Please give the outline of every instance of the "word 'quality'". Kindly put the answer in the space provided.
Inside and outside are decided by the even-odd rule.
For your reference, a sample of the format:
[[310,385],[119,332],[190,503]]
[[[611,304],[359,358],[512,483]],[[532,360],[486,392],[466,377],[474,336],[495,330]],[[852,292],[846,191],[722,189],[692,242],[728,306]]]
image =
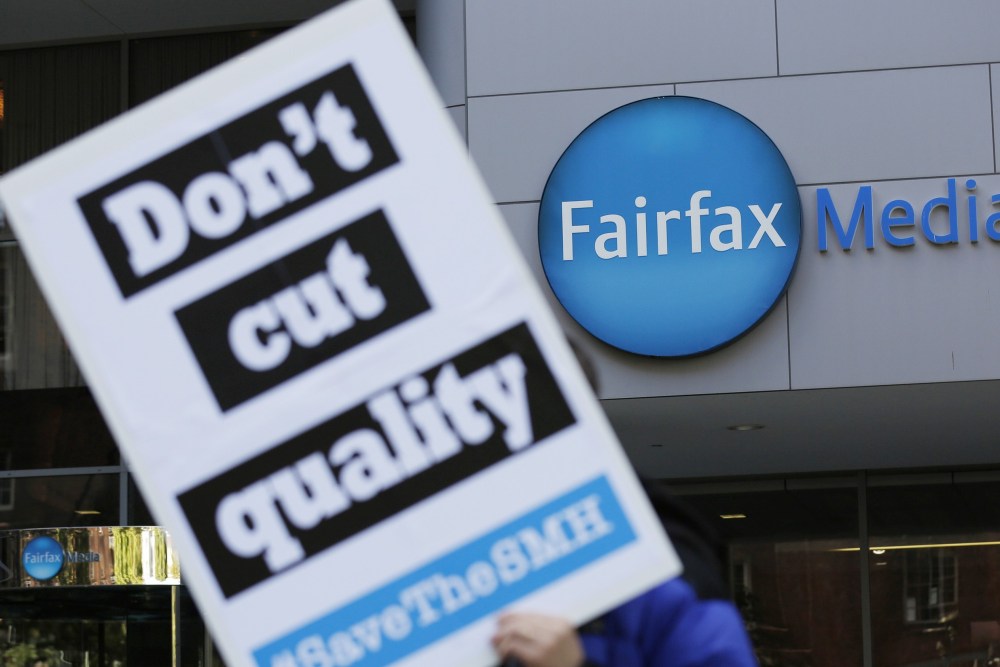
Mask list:
[[422,373],[411,375],[323,423],[180,495],[180,502],[225,594],[230,596],[306,560],[312,556],[525,449],[574,423],[572,414],[528,327],[522,323]]

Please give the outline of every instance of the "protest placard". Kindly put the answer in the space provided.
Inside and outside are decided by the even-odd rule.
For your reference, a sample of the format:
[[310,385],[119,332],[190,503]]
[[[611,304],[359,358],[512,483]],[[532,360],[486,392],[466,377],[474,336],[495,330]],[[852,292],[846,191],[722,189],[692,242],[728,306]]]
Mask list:
[[498,611],[514,605],[583,621],[678,572],[678,561],[532,277],[474,168],[389,1],[352,0],[12,172],[0,182],[0,194],[23,249],[154,515],[172,533],[183,573],[228,664],[275,667],[385,664],[488,665],[496,659],[488,645]]

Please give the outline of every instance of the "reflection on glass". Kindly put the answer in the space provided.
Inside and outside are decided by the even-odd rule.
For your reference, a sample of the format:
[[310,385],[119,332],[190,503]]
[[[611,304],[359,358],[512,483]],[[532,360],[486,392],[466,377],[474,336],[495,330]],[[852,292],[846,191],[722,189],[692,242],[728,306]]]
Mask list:
[[728,550],[731,586],[734,598],[743,615],[759,661],[763,667],[839,667],[862,664],[861,603],[858,550],[857,490],[835,489],[699,495],[689,495],[683,499],[696,508],[724,537]]
[[70,666],[84,662],[73,663],[72,659],[85,659],[88,665],[123,665],[126,652],[125,622],[104,623],[85,620],[54,620],[46,621],[25,619],[19,623],[15,620],[2,619],[0,623],[0,631],[5,631],[0,637],[0,658],[4,667],[47,667],[51,665]]
[[115,581],[119,584],[157,584],[165,582],[176,582],[180,580],[180,568],[169,534],[161,529],[153,527],[131,527],[112,527],[114,545]]
[[1000,483],[950,484],[873,488],[868,490],[871,540],[870,570],[874,664],[899,666],[946,665],[974,667],[1000,666],[1000,509]]
[[[86,589],[34,589],[17,596],[8,595],[0,600],[0,666],[33,667],[32,660],[40,658],[48,661],[46,666],[101,667],[170,667],[175,664],[185,667],[221,667],[221,661],[206,653],[204,627],[184,585],[152,587],[133,586],[129,587],[94,587]],[[175,651],[178,662],[172,663]]]
[[[181,583],[180,565],[170,534],[159,526],[97,526],[82,527],[39,528],[0,531],[0,586],[6,595],[10,588],[82,587],[148,585],[175,585]],[[46,557],[56,552],[61,556],[53,562]]]
[[[0,470],[18,470],[85,467],[118,465],[119,455],[113,439],[89,391],[84,388],[56,389],[0,392]],[[11,493],[0,484],[0,509],[9,504]]]

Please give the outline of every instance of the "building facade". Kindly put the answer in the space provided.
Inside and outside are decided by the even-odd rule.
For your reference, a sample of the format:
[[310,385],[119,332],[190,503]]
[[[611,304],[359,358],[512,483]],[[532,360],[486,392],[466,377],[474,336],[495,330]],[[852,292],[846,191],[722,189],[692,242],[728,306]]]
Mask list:
[[[666,479],[728,537],[733,591],[747,616],[762,665],[983,665],[993,658],[1000,614],[993,592],[996,587],[997,416],[991,405],[1000,371],[995,339],[1000,313],[993,291],[1000,272],[996,201],[997,47],[989,28],[999,10],[992,4],[761,2],[682,3],[518,0],[498,3],[429,0],[418,7],[419,46],[456,125],[568,335],[586,348],[601,377],[600,397],[630,457],[641,473]],[[802,209],[802,239],[798,262],[786,293],[761,323],[729,346],[694,358],[666,359],[635,356],[598,341],[572,319],[549,288],[539,257],[538,211],[547,180],[567,146],[594,121],[624,104],[659,96],[688,96],[717,102],[747,117],[773,140],[794,174]]]
[[[398,4],[457,129],[568,336],[584,349],[600,376],[599,396],[633,464],[645,476],[663,479],[726,538],[731,589],[748,623],[762,666],[988,665],[1000,645],[1000,462],[995,397],[1000,396],[1000,299],[1000,173],[997,169],[1000,49],[991,33],[1000,8],[987,0],[958,5],[919,0],[872,3],[772,0],[685,2],[574,0],[422,0]],[[762,321],[729,345],[694,357],[662,358],[632,354],[599,341],[568,314],[550,288],[539,255],[538,222],[543,190],[558,159],[578,135],[600,117],[633,101],[666,96],[705,99],[742,114],[771,138],[792,171],[801,207],[801,247],[788,287]],[[158,16],[109,1],[97,13],[68,0],[61,20],[28,12],[0,17],[0,170],[9,169],[318,12],[331,3],[204,3]],[[138,525],[152,522],[7,228],[1,230],[0,263],[0,519],[11,529],[65,526]],[[211,648],[198,636],[186,643],[199,647],[184,664],[210,664]]]

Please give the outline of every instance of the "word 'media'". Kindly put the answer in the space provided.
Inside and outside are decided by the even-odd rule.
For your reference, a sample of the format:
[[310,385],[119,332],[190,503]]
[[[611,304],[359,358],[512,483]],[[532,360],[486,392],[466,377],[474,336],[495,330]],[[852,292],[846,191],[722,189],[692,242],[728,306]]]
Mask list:
[[55,552],[25,553],[23,556],[23,562],[27,565],[44,564],[62,564],[64,561],[68,563],[91,563],[100,562],[101,558],[100,554],[96,552],[82,552],[68,551],[63,553]]
[[895,247],[914,246],[918,233],[933,245],[958,244],[963,238],[972,243],[978,243],[983,232],[986,238],[994,242],[1000,242],[1000,211],[995,209],[1000,203],[1000,194],[994,194],[989,198],[994,210],[982,221],[979,209],[978,183],[973,179],[967,179],[964,184],[964,193],[959,194],[955,178],[948,178],[946,184],[946,195],[929,198],[926,202],[914,204],[905,199],[893,199],[878,208],[870,184],[859,187],[849,216],[838,211],[828,188],[817,189],[817,219],[818,249],[825,253],[830,245],[828,230],[832,230],[841,249],[847,251],[853,247],[859,228],[863,230],[865,248],[874,249],[876,229],[888,245]]
[[180,501],[224,592],[229,596],[258,583],[468,477],[539,442],[573,423],[573,416],[526,325],[519,325],[425,372],[405,378],[350,409],[247,462],[179,496]]

